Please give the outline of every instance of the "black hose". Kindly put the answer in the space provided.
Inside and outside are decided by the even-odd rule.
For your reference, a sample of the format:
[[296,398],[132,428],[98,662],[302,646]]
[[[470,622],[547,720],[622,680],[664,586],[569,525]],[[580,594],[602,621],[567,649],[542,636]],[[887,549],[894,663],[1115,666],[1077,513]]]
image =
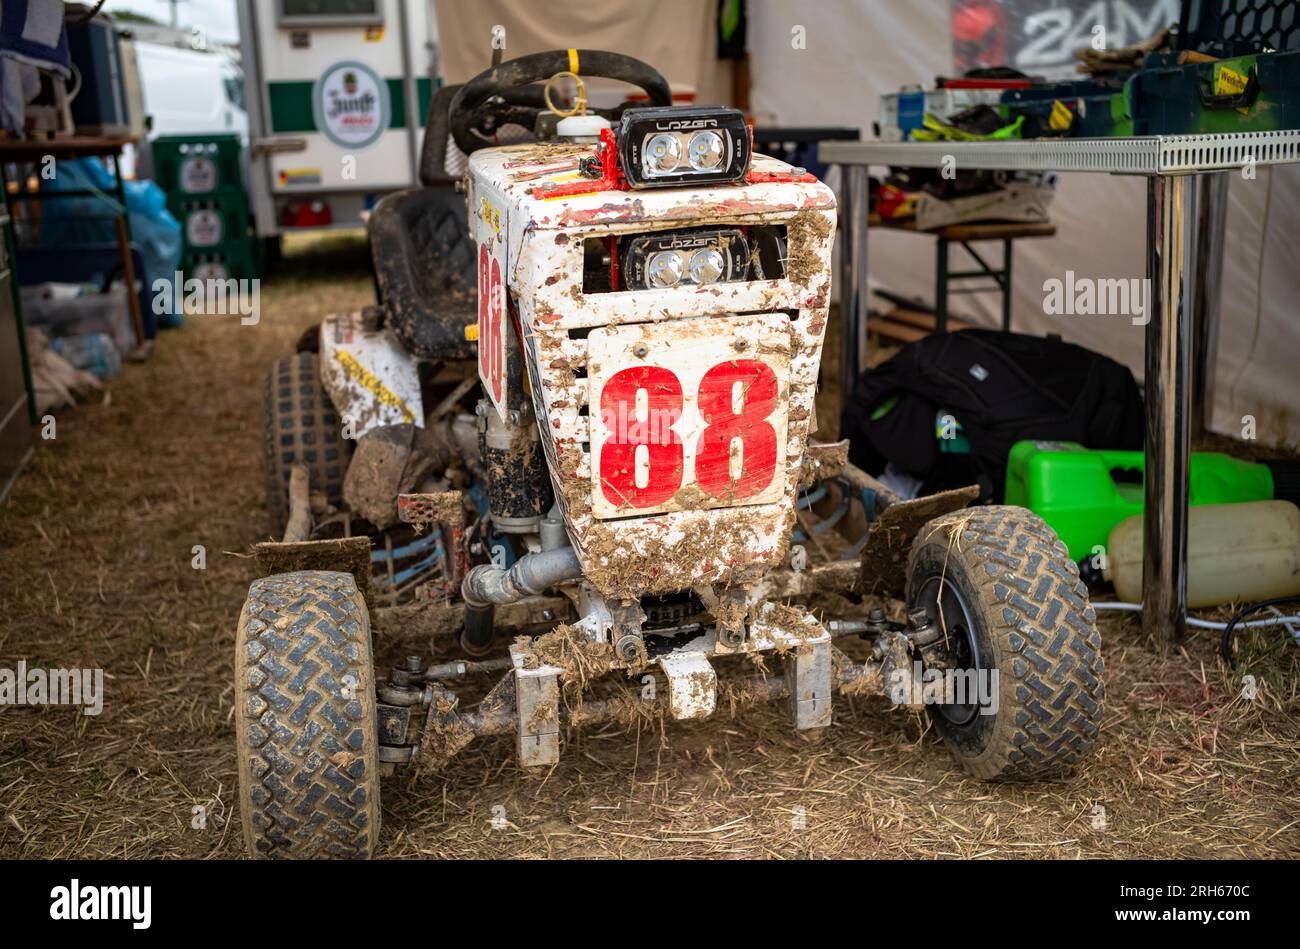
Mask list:
[[1236,668],[1235,658],[1233,654],[1233,634],[1236,626],[1249,616],[1264,609],[1288,603],[1300,602],[1300,596],[1292,595],[1267,599],[1244,608],[1232,617],[1225,628],[1221,639],[1220,652],[1223,659],[1228,662],[1232,669]]

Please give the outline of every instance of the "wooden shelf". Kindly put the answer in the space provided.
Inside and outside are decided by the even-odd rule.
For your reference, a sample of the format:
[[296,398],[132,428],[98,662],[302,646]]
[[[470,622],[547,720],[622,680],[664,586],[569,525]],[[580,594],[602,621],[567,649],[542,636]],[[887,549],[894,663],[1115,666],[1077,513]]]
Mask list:
[[95,136],[74,136],[58,138],[0,139],[0,161],[10,162],[39,161],[48,155],[59,159],[99,156],[119,153],[124,146],[136,144],[140,139],[134,137],[114,138]]

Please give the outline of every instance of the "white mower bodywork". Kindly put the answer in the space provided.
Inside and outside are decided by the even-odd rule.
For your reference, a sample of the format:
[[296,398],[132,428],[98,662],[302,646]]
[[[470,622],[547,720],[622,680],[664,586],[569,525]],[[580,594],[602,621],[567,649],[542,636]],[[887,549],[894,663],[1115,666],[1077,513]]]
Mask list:
[[[592,146],[529,145],[482,150],[471,157],[468,189],[471,227],[480,245],[480,376],[495,406],[510,359],[516,359],[504,322],[517,317],[531,393],[556,494],[587,579],[605,596],[624,599],[711,584],[749,583],[780,562],[787,550],[807,438],[814,415],[814,398],[830,292],[835,203],[831,190],[819,182],[791,181],[633,191],[602,191],[550,199],[544,192],[577,179],[577,160],[593,153]],[[722,224],[787,226],[789,245],[787,278],[669,289],[583,293],[584,240]],[[680,420],[670,427],[682,449],[680,471],[647,473],[638,459],[638,487],[650,476],[672,479],[670,496],[646,509],[620,502],[601,469],[602,453],[612,434],[602,420],[602,395],[614,375],[633,366],[668,371],[681,387]],[[743,360],[763,363],[776,379],[769,411],[750,417],[740,405],[737,439],[770,430],[777,442],[777,464],[769,483],[725,490],[702,490],[696,447],[706,421],[699,409],[699,382],[712,367]],[[755,155],[754,172],[795,177],[788,164]],[[643,397],[635,420],[649,425]]]

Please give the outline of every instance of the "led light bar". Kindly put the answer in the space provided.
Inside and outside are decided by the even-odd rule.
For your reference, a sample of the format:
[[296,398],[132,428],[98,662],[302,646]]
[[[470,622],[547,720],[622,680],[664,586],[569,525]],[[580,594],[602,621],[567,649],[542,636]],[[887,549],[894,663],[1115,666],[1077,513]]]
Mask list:
[[748,280],[750,250],[744,234],[737,228],[699,228],[636,236],[629,241],[623,255],[621,268],[627,289],[637,290],[700,286],[723,282]]
[[750,133],[742,112],[734,109],[705,107],[655,107],[626,110],[623,114],[618,136],[620,160],[628,185],[634,189],[699,184],[743,182],[749,169],[751,154]]

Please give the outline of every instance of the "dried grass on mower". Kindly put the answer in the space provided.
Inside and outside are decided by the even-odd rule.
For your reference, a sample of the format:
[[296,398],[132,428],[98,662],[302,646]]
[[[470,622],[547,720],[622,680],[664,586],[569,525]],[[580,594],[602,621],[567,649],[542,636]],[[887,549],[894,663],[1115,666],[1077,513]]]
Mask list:
[[[542,774],[518,769],[510,736],[475,741],[444,771],[386,781],[380,856],[975,857],[1298,857],[1300,848],[1300,649],[1276,647],[1278,631],[1249,631],[1243,654],[1269,662],[1253,703],[1215,658],[1218,634],[1198,630],[1177,650],[1144,640],[1135,618],[1102,613],[1108,711],[1096,756],[1071,783],[1003,786],[968,780],[920,714],[888,709],[880,698],[837,696],[834,725],[813,738],[793,731],[780,704],[732,705],[722,692],[715,720],[695,724],[633,715],[590,730],[565,729],[561,762]],[[43,445],[0,519],[0,665],[103,667],[107,703],[97,719],[68,708],[0,708],[0,857],[231,857],[243,854],[236,808],[231,691],[234,630],[240,605],[256,570],[247,547],[267,537],[256,419],[265,368],[325,313],[370,301],[361,242],[331,239],[295,265],[298,273],[266,284],[260,326],[200,317],[161,337],[153,361],[132,367],[112,387],[112,402],[60,416],[57,441]],[[378,654],[385,662],[425,647],[427,638],[376,616]],[[589,699],[641,687],[617,671],[596,681]],[[207,547],[208,570],[190,568],[194,544]],[[454,656],[451,637],[441,637],[436,656]],[[860,662],[864,644],[838,641]],[[470,684],[484,694],[495,679],[481,676]],[[196,805],[207,816],[194,828]]]

